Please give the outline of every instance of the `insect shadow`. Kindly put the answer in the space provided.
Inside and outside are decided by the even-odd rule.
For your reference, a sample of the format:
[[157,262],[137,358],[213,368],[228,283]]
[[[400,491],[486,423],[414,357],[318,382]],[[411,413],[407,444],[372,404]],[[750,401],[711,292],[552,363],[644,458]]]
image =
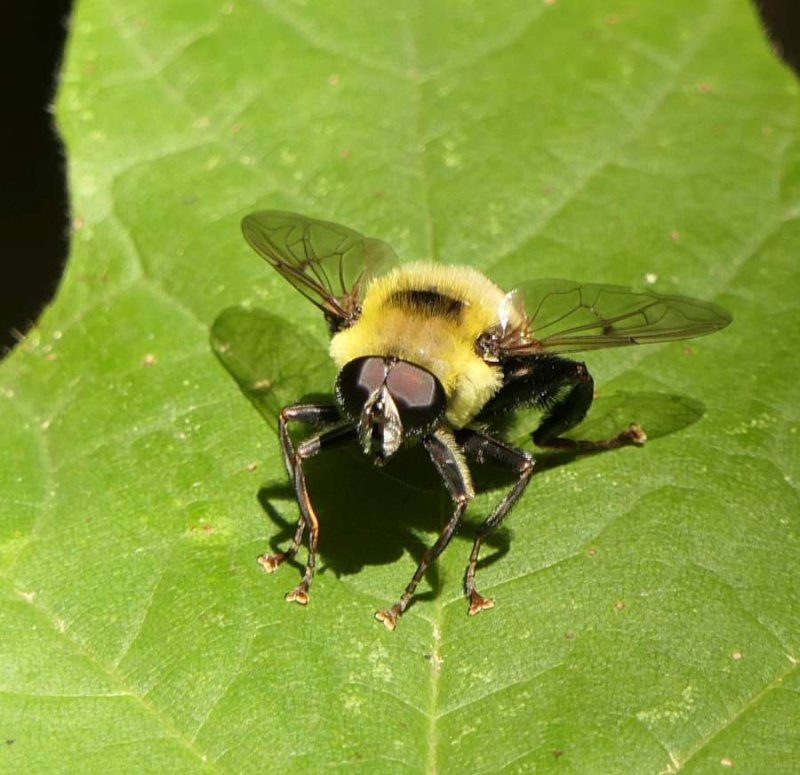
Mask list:
[[[420,445],[402,451],[383,468],[376,468],[354,443],[307,462],[306,481],[313,496],[320,523],[320,573],[333,572],[336,576],[357,574],[364,566],[394,564],[407,551],[418,563],[452,512],[451,501],[432,465],[429,456]],[[265,485],[258,491],[258,500],[263,510],[279,530],[268,540],[272,552],[285,550],[294,533],[298,512],[293,488],[284,480]],[[493,550],[486,558],[487,565],[509,551],[509,531],[499,531],[487,542]],[[441,587],[438,565],[433,564],[425,575],[430,591],[420,594],[419,599],[432,598]],[[478,519],[470,519],[469,515],[460,528],[460,535],[474,540]],[[302,554],[291,563],[300,571],[302,567]],[[506,484],[511,480],[506,476],[501,479]]]
[[[417,445],[396,456],[384,468],[376,468],[353,443],[307,461],[307,481],[319,513],[321,533],[320,551],[323,568],[339,576],[357,573],[363,566],[395,563],[407,550],[418,564],[452,510],[450,499],[426,452]],[[269,436],[275,434],[277,416],[283,406],[297,401],[301,393],[305,402],[333,401],[330,393],[309,393],[302,389],[310,384],[331,385],[334,376],[327,352],[316,340],[298,336],[298,330],[283,319],[259,309],[232,307],[222,312],[212,326],[211,341],[215,354],[271,429]],[[616,392],[596,398],[589,415],[570,436],[586,438],[608,438],[634,420],[643,426],[650,442],[680,431],[698,421],[706,411],[703,403],[684,396],[655,392]],[[293,536],[298,515],[294,490],[285,478],[263,486],[257,496],[262,509],[279,530],[267,540],[274,553],[286,548]],[[478,494],[497,491],[498,499],[515,479],[508,471],[490,462],[470,465]],[[530,434],[542,416],[533,410],[520,410],[497,429],[511,442],[531,449]],[[548,471],[588,456],[570,451],[535,450],[536,466],[529,497],[535,496],[538,478]],[[470,506],[455,541],[456,548],[473,542],[478,524],[492,504],[491,497]],[[479,568],[493,564],[509,551],[514,519],[486,537],[492,551],[480,560]],[[432,564],[425,577],[430,589],[414,599],[434,598],[441,586],[437,563]],[[286,508],[277,508],[275,500],[286,502]],[[275,455],[279,454],[280,444],[275,436]],[[293,559],[293,565],[302,570],[302,564]],[[617,451],[590,454],[622,454]],[[639,454],[635,449],[624,454]]]
[[[375,467],[353,442],[352,446],[330,451],[324,456],[308,461],[307,481],[320,517],[320,573],[333,572],[336,576],[356,574],[365,566],[396,563],[406,551],[418,563],[451,511],[451,502],[424,449],[412,446],[382,468]],[[650,442],[686,429],[701,419],[705,412],[704,404],[689,397],[657,392],[620,392],[598,399],[590,416],[573,435],[604,437],[633,419],[642,422]],[[470,465],[478,495],[488,493],[488,498],[469,507],[451,548],[464,547],[463,560],[466,568],[467,553],[486,510],[515,480],[506,468],[489,462]],[[285,549],[293,536],[298,515],[294,490],[285,479],[264,485],[257,494],[261,508],[278,529],[267,541],[273,553]],[[579,459],[613,452],[577,453],[576,452],[535,450],[536,470],[528,497],[535,497],[538,476],[565,465],[581,464]],[[491,551],[479,561],[479,568],[489,567],[508,553],[514,530],[513,519],[486,538]],[[514,428],[504,429],[515,443],[525,444],[531,428],[536,428],[537,416],[533,411],[530,417],[519,417]],[[438,567],[434,562],[425,575],[430,590],[416,595],[416,599],[432,599],[442,588]],[[317,401],[326,398],[325,394],[304,395],[303,401]],[[303,568],[302,556],[291,563],[301,573]],[[635,449],[624,454],[639,454]],[[287,504],[279,507],[276,500]]]

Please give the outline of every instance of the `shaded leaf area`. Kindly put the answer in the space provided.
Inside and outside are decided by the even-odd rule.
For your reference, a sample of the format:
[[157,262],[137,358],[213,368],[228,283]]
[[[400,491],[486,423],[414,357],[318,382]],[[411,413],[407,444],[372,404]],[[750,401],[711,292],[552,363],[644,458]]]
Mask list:
[[[325,350],[309,337],[299,337],[297,329],[284,319],[277,318],[264,310],[232,307],[223,311],[215,320],[211,330],[211,345],[219,359],[236,381],[242,391],[270,424],[277,430],[277,415],[284,406],[304,400],[331,401],[330,388],[335,377],[335,372]],[[304,395],[302,391],[307,385],[315,383],[326,390],[321,394]]]
[[[763,42],[753,13],[741,3],[544,3],[382,4],[356,15],[340,4],[297,6],[283,3],[103,4],[86,0],[78,9],[57,111],[69,148],[76,221],[71,262],[57,302],[0,371],[0,427],[6,455],[0,471],[0,736],[0,770],[304,771],[335,767],[359,772],[568,771],[631,772],[790,771],[798,756],[800,642],[797,363],[800,335],[796,257],[800,253],[797,85]],[[274,432],[276,409],[304,397],[330,395],[333,377],[321,315],[245,246],[238,226],[243,214],[266,206],[326,218],[387,241],[404,260],[423,258],[474,264],[508,289],[537,276],[619,284],[707,298],[734,312],[730,328],[697,341],[586,354],[600,394],[582,433],[600,437],[638,419],[651,435],[646,447],[575,459],[543,455],[529,492],[488,549],[478,577],[498,607],[470,619],[460,588],[475,526],[510,484],[498,470],[475,470],[480,489],[463,530],[431,572],[396,633],[387,633],[371,616],[396,598],[451,508],[425,456],[415,449],[381,472],[350,448],[313,462],[308,478],[322,523],[321,567],[306,610],[282,601],[300,576],[295,566],[265,577],[255,559],[270,546],[284,546],[297,516]],[[257,354],[257,364],[236,385],[212,349],[224,360]],[[521,416],[508,433],[523,444],[535,419]]]

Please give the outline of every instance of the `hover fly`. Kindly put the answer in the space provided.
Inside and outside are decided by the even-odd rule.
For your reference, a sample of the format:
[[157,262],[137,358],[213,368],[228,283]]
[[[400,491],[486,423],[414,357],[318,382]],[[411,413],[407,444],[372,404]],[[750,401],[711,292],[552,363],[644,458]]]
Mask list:
[[[429,263],[398,264],[394,251],[385,242],[362,235],[346,227],[285,212],[265,210],[246,215],[241,226],[247,242],[324,315],[331,335],[330,354],[338,369],[332,401],[289,405],[280,412],[278,426],[284,461],[301,511],[292,542],[285,551],[261,556],[258,562],[271,573],[296,555],[307,533],[308,555],[303,578],[286,600],[307,604],[319,546],[320,524],[306,485],[304,465],[309,458],[338,445],[353,442],[379,467],[403,448],[417,442],[424,447],[452,499],[453,512],[396,603],[375,615],[389,630],[394,629],[429,566],[445,549],[459,525],[474,491],[467,460],[492,460],[516,473],[516,482],[478,529],[466,567],[465,590],[472,616],[495,604],[476,589],[475,577],[482,541],[499,526],[526,489],[534,469],[534,457],[488,430],[496,420],[526,405],[543,409],[545,415],[531,437],[537,446],[587,452],[645,443],[645,432],[635,423],[608,440],[572,440],[563,436],[583,420],[593,400],[594,382],[584,363],[561,357],[562,353],[676,340],[709,334],[730,324],[730,314],[714,304],[678,296],[634,291],[622,287],[555,280],[531,281],[508,293],[473,268]],[[296,445],[288,432],[292,422],[317,427],[318,432]]]

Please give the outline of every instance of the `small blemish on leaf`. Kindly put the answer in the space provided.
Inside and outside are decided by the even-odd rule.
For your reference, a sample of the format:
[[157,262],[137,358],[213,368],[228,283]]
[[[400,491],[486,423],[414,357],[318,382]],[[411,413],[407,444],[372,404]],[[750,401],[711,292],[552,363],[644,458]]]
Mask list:
[[425,654],[424,658],[432,663],[434,669],[438,671],[443,663],[443,659],[436,654]]
[[154,365],[156,362],[156,358],[155,354],[151,353],[147,353],[142,360],[142,366],[146,366],[145,367]]
[[271,389],[273,386],[273,381],[266,378],[258,380],[252,384],[251,389],[257,391],[265,391]]

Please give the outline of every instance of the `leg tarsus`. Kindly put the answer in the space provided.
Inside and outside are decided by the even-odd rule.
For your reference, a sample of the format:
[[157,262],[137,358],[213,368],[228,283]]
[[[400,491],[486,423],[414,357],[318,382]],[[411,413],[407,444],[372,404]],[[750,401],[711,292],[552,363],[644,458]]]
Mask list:
[[482,596],[473,586],[472,590],[468,593],[470,603],[468,613],[471,616],[476,615],[482,611],[490,609],[494,607],[495,603],[494,599]]
[[290,556],[288,552],[280,552],[271,555],[267,554],[259,556],[257,561],[262,567],[265,572],[270,573],[276,572],[279,568]]
[[310,580],[308,581],[304,578],[299,585],[287,594],[285,598],[287,602],[294,602],[304,606],[308,605],[309,599],[309,588]]
[[292,560],[295,556],[301,545],[306,526],[305,519],[301,516],[296,526],[295,534],[289,547],[286,551],[272,554],[264,554],[258,557],[258,562],[267,573],[275,573],[283,563]]
[[398,603],[387,609],[376,612],[375,617],[378,621],[382,622],[389,631],[393,631],[396,627],[399,617],[402,615],[404,608]]
[[632,423],[623,431],[608,439],[600,440],[577,440],[559,437],[542,442],[537,442],[539,446],[576,452],[580,454],[611,450],[626,446],[643,446],[647,440],[646,431],[637,423]]

